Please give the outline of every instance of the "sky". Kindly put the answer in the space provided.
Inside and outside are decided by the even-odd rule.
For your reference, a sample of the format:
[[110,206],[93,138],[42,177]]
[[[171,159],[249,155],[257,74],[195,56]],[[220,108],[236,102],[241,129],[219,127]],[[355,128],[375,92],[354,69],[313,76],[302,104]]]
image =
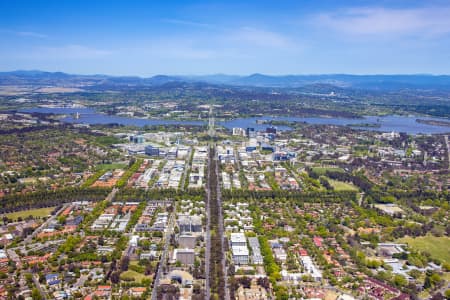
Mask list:
[[14,1],[0,0],[0,71],[23,70],[61,71],[69,73],[150,76],[161,74],[179,75],[228,74],[244,75],[259,73],[276,75],[289,74],[328,74],[333,73],[362,74],[450,74],[450,0],[352,0],[204,1],[94,0]]

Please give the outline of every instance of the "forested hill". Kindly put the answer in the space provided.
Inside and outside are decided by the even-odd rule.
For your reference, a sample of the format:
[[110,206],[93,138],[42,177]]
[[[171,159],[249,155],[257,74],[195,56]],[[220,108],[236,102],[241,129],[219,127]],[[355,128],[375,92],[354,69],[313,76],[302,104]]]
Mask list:
[[0,72],[0,85],[34,85],[38,86],[59,85],[85,86],[106,85],[153,86],[163,85],[172,82],[202,82],[212,84],[221,84],[233,86],[271,87],[288,88],[292,88],[301,87],[313,84],[324,84],[346,88],[346,87],[368,89],[379,89],[384,90],[409,88],[414,89],[450,89],[450,75],[428,75],[424,74],[408,75],[362,75],[340,74],[300,75],[288,75],[276,76],[261,74],[254,74],[246,76],[241,76],[220,74],[196,76],[180,76],[158,75],[150,77],[124,76],[92,75],[85,75],[69,74],[61,72],[29,71],[12,71],[10,72]]

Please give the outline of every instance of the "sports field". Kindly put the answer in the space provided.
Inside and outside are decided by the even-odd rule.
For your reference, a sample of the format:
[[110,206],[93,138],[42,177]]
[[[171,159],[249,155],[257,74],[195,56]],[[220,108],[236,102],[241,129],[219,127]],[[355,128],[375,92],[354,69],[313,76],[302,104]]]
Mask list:
[[398,242],[407,244],[413,249],[430,253],[432,257],[440,260],[444,262],[450,263],[450,237],[442,237],[426,236],[424,237],[419,237],[415,238],[407,237],[397,240]]
[[16,221],[20,216],[23,220],[24,219],[30,216],[30,215],[34,217],[39,217],[39,218],[48,216],[55,208],[56,207],[46,207],[48,208],[43,208],[27,210],[10,213],[6,214],[6,216],[14,221]]

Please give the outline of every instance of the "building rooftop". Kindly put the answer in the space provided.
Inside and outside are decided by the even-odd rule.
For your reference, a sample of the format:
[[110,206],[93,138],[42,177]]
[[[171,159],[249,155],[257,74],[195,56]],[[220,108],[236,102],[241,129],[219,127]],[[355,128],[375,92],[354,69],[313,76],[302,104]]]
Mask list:
[[246,243],[246,238],[244,233],[231,233],[230,240],[232,244],[235,243]]
[[249,255],[249,251],[247,247],[245,246],[232,246],[232,250],[233,256],[247,256]]

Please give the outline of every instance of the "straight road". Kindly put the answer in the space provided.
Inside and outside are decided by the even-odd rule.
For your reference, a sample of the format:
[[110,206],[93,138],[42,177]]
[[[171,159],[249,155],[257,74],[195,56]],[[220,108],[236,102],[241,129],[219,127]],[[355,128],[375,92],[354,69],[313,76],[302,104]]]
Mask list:
[[182,179],[180,183],[181,187],[180,186],[181,190],[185,190],[185,186],[188,186],[188,184],[186,184],[186,180],[189,180],[188,175],[189,172],[191,168],[192,163],[191,156],[194,150],[193,148],[189,148],[188,154],[187,155],[188,159],[187,159],[183,173]]
[[448,168],[450,171],[450,146],[449,142],[448,135],[444,135],[444,137],[447,149],[448,159]]
[[[206,282],[205,287],[205,299],[211,299],[211,289],[215,293],[217,293],[226,300],[230,299],[228,284],[227,273],[225,249],[225,241],[223,218],[221,192],[220,187],[219,166],[215,146],[211,145],[209,148],[208,173],[208,178],[206,188],[207,202],[206,206],[207,212],[207,227],[206,238],[205,265]],[[220,258],[220,272],[218,269],[217,258]],[[212,241],[211,230],[214,230],[214,241]],[[219,276],[224,278],[211,278],[209,277]],[[217,279],[219,279],[219,286],[217,286]],[[214,286],[210,286],[212,282]]]
[[222,238],[221,248],[222,256],[222,267],[224,276],[225,300],[230,300],[230,297],[228,285],[228,280],[225,250],[225,246],[226,240],[224,232],[224,228],[223,209],[221,193],[221,186],[219,172],[219,163],[218,158],[216,154],[215,148],[214,147],[215,173],[217,185],[216,188],[217,188],[217,192],[218,216],[219,223],[218,224],[219,234]]
[[68,204],[64,204],[61,209],[56,212],[58,213],[56,213],[49,218],[40,226],[31,234],[26,237],[23,241],[22,243],[25,245],[27,245],[31,243],[34,237],[40,233],[43,229],[47,228],[47,225],[51,222],[56,219],[56,217],[70,205],[70,203],[66,203]]
[[108,201],[112,201],[114,198],[116,194],[119,191],[118,187],[117,189],[115,186],[108,196],[104,199]]
[[43,290],[36,275],[33,274],[32,276],[32,280],[39,292],[43,300],[46,300],[47,299],[45,291]]
[[163,274],[166,267],[167,258],[169,250],[170,241],[170,237],[173,232],[174,226],[174,216],[175,212],[172,212],[170,216],[164,238],[165,240],[163,252],[162,252],[160,261],[153,283],[153,288],[151,298],[152,300],[156,300],[157,298],[157,288],[162,275]]
[[[211,299],[210,282],[210,258],[211,242],[210,225],[211,227],[210,208],[211,195],[210,188],[210,181],[209,179],[211,175],[211,162],[212,161],[208,160],[208,164],[207,173],[208,179],[205,186],[206,196],[206,235],[205,263],[205,299]],[[208,157],[210,157],[209,154],[210,148],[208,148]]]

